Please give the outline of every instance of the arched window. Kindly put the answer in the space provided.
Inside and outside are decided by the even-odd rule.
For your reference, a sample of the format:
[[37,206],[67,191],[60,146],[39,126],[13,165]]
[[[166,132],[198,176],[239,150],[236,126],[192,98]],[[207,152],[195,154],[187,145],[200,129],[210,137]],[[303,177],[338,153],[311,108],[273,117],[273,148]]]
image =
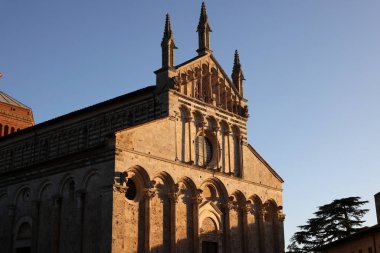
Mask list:
[[3,127],[1,123],[0,126],[0,137],[4,135],[2,134],[3,132]]
[[13,127],[11,127],[11,133],[14,133],[15,132],[15,128]]
[[212,143],[207,137],[203,136],[197,136],[195,140],[196,164],[203,166],[209,165],[213,158],[214,149],[213,151],[213,148]]

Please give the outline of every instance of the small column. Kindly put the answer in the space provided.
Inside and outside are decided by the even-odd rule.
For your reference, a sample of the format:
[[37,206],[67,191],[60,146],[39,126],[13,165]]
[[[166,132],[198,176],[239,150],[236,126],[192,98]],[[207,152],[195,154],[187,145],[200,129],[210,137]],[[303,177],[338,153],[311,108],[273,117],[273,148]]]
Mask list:
[[84,222],[85,216],[84,218],[85,212],[85,199],[86,195],[85,190],[81,189],[76,192],[77,204],[77,218],[79,219],[78,224],[80,224],[80,236],[81,238],[79,243],[80,245],[80,252],[84,252],[84,235],[85,231]]
[[248,222],[248,216],[250,213],[250,207],[249,209],[247,205],[246,206],[240,207],[242,215],[242,227],[243,232],[242,235],[242,251],[244,252],[248,252],[249,249],[248,244],[248,240],[252,239],[251,238],[247,238],[248,233],[249,235]]
[[145,208],[144,209],[145,213],[144,217],[146,218],[144,219],[145,225],[145,229],[144,234],[145,238],[144,243],[144,252],[150,252],[150,211],[152,211],[150,207],[150,203],[153,197],[157,194],[156,189],[152,183],[152,187],[150,188],[145,189],[144,198],[144,204]]
[[169,193],[168,196],[170,203],[170,249],[172,253],[176,252],[176,205],[178,201],[178,184],[174,192]]
[[191,135],[192,137],[191,129],[192,117],[188,117],[186,123],[187,121],[188,129],[188,153],[187,151],[188,155],[188,162],[191,164],[195,163],[194,162],[194,160],[192,158],[192,147],[191,142],[192,144],[192,140]]
[[[113,200],[114,202],[113,194],[114,194],[112,185],[107,185],[101,188],[101,204],[102,208],[101,217],[101,231],[112,231],[112,219],[108,218],[113,216]],[[112,233],[104,233],[102,236],[104,241],[108,243],[101,244],[100,252],[113,252],[111,251],[112,243]]]
[[258,214],[259,232],[260,237],[259,240],[260,246],[259,244],[260,252],[261,253],[265,253],[265,243],[266,239],[265,232],[265,222],[266,210],[262,209],[261,209]]
[[213,100],[213,93],[212,84],[212,80],[211,69],[209,69],[209,99],[208,103],[212,104]]
[[231,131],[230,133],[230,131],[226,131],[225,134],[226,139],[227,137],[227,150],[228,152],[226,153],[227,157],[226,161],[227,163],[227,168],[226,173],[228,174],[232,173],[231,162],[231,153],[230,136]]
[[277,213],[278,223],[278,227],[277,231],[278,235],[277,234],[279,248],[278,251],[280,253],[284,253],[285,251],[284,233],[284,226],[285,214],[281,211],[283,210],[279,210],[278,215]]
[[[15,220],[16,206],[14,205],[9,205],[8,211],[9,221],[8,232],[9,232],[8,236],[9,235],[8,239],[9,241],[8,245],[9,247],[7,252],[12,253],[13,253],[14,239],[16,235],[14,233],[14,224]],[[5,247],[7,247],[6,244]]]
[[215,126],[213,130],[218,142],[216,146],[217,150],[216,160],[215,169],[217,171],[221,171],[220,166],[220,155],[221,151],[220,153],[220,148],[218,144],[218,143],[222,143],[220,141],[220,128]]
[[174,112],[174,115],[169,117],[169,121],[170,120],[174,122],[174,141],[175,147],[174,160],[177,161],[178,161],[178,152],[177,145],[178,147],[177,140],[177,117],[178,113],[176,112]]
[[193,229],[194,235],[193,239],[194,245],[193,244],[194,253],[199,253],[200,240],[199,235],[199,206],[203,201],[202,194],[202,190],[198,189],[194,197],[192,197],[193,215]]
[[35,234],[34,239],[32,236],[31,249],[33,253],[38,253],[39,251],[38,246],[39,248],[39,236],[40,218],[40,209],[41,201],[39,200],[35,200],[33,203],[33,220],[32,229],[34,236]]
[[61,232],[62,208],[62,197],[61,195],[57,195],[53,197],[54,204],[54,208],[53,212],[54,212],[55,227],[53,243],[54,251],[52,252],[59,253],[60,249],[60,236]]

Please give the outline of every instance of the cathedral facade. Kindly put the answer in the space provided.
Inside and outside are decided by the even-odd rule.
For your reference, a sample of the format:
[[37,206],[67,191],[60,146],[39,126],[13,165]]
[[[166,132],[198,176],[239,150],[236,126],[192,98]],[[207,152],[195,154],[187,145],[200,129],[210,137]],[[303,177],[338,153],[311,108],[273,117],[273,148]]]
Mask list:
[[248,106],[244,94],[244,77],[237,50],[234,57],[234,67],[230,78],[214,57],[210,45],[210,28],[205,5],[202,4],[200,19],[197,29],[199,43],[196,57],[178,65],[174,65],[174,51],[176,47],[168,14],[161,44],[162,50],[162,67],[155,72],[157,84],[36,125],[0,138],[0,238],[1,252],[17,253],[84,252],[125,253],[145,252],[166,253],[233,253],[284,253],[284,242],[282,196],[282,179],[247,141]]

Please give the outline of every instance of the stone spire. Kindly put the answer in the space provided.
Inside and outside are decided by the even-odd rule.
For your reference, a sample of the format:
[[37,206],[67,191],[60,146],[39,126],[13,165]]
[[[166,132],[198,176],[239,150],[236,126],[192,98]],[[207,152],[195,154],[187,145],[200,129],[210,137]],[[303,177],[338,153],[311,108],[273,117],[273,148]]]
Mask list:
[[210,48],[210,32],[212,32],[212,31],[208,22],[208,19],[206,11],[206,7],[204,2],[202,2],[201,11],[199,22],[197,29],[199,42],[199,46],[197,51],[199,56],[200,55],[206,54],[212,52]]
[[175,45],[173,34],[171,28],[170,17],[168,13],[166,16],[165,28],[164,31],[164,35],[161,43],[162,51],[162,69],[166,69],[173,68],[174,64],[174,49],[178,49]]
[[237,50],[235,50],[234,61],[233,69],[231,77],[234,85],[238,90],[241,96],[243,96],[243,80],[245,80],[244,77],[240,62],[239,54]]

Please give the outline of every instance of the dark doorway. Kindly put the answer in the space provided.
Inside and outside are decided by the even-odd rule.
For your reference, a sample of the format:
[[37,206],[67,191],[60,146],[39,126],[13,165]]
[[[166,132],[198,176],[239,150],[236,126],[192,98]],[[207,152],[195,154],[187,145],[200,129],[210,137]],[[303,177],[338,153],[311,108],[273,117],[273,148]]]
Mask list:
[[202,253],[217,253],[218,251],[218,244],[217,242],[213,242],[203,241],[202,244]]
[[31,248],[29,247],[21,247],[23,248],[18,248],[16,249],[16,253],[31,253]]

